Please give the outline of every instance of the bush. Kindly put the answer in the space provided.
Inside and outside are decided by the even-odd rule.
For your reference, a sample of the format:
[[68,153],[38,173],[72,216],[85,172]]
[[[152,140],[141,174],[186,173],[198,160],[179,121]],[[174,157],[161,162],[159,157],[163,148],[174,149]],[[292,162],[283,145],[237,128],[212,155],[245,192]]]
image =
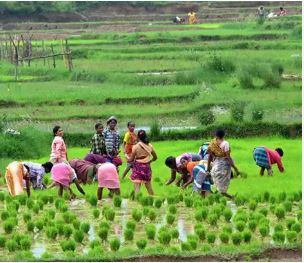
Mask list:
[[82,223],[80,227],[81,231],[84,233],[88,233],[90,229],[90,224],[88,223]]
[[230,222],[232,216],[232,212],[230,208],[225,208],[223,212],[223,215],[226,221],[226,222]]
[[115,207],[121,207],[122,202],[122,198],[118,195],[115,195],[113,199],[113,203]]
[[154,221],[156,219],[157,215],[155,211],[151,209],[150,208],[148,216],[151,221]]
[[74,240],[64,240],[60,242],[60,245],[63,251],[75,251],[76,247],[76,244]]
[[199,115],[199,120],[200,124],[205,125],[206,125],[206,126],[214,123],[215,121],[215,117],[214,113],[210,110],[205,110],[207,111],[202,111]]
[[12,233],[12,232],[14,228],[14,222],[13,224],[12,220],[8,219],[9,220],[5,221],[3,227],[6,234],[8,234]]
[[175,215],[169,213],[169,214],[166,215],[166,220],[167,224],[172,225],[174,222],[176,218]]
[[6,248],[7,248],[9,252],[13,252],[17,249],[18,245],[15,240],[8,240],[6,243]]
[[285,241],[285,233],[284,235],[283,231],[276,231],[273,235],[272,237],[274,242],[276,243],[283,244]]
[[63,233],[66,238],[69,238],[72,234],[73,233],[73,229],[68,225],[64,225],[63,228]]
[[140,221],[142,217],[142,213],[137,209],[133,209],[132,212],[132,218],[137,222],[139,222]]
[[156,208],[160,208],[162,205],[162,200],[160,199],[156,199],[154,203],[154,205]]
[[214,243],[216,239],[216,235],[213,233],[208,233],[206,237],[207,238],[207,242],[210,244],[214,244]]
[[250,231],[244,231],[243,234],[243,239],[245,243],[249,243],[251,240],[252,235],[251,235]]
[[220,237],[221,242],[225,244],[227,244],[229,241],[229,234],[228,236],[227,232],[222,232],[219,237]]
[[206,62],[206,66],[208,69],[220,72],[230,73],[235,71],[235,67],[236,68],[232,61],[225,58],[225,59],[221,57],[215,53],[213,53],[208,57]]
[[93,212],[93,217],[96,219],[98,219],[100,215],[100,211],[98,209],[94,209]]
[[25,237],[20,240],[20,245],[22,250],[29,250],[31,248],[32,244],[32,242],[30,238],[29,237]]
[[242,103],[238,102],[234,102],[231,106],[231,117],[232,121],[238,122],[242,122],[244,118],[244,113],[245,105]]
[[111,250],[115,252],[116,251],[118,251],[120,247],[120,240],[117,238],[115,238],[110,241],[110,246]]
[[275,210],[275,215],[277,216],[278,220],[280,220],[284,218],[285,218],[285,211],[283,207],[277,207]]
[[242,236],[241,233],[237,232],[233,233],[232,232],[231,238],[234,245],[238,245],[240,244],[242,240]]
[[99,238],[103,241],[107,241],[109,229],[105,227],[101,227],[98,232],[98,234]]
[[125,240],[130,241],[132,241],[134,238],[134,231],[132,229],[126,228],[124,231],[124,236]]
[[286,236],[289,243],[295,243],[297,240],[297,232],[293,231],[287,231]]
[[126,224],[126,228],[131,229],[133,231],[135,231],[136,226],[136,222],[133,220],[129,220]]
[[254,89],[255,87],[253,83],[253,79],[252,76],[248,70],[244,69],[243,69],[239,71],[237,76],[238,78],[239,83],[241,88],[244,89]]
[[169,245],[171,240],[171,236],[169,232],[165,230],[163,231],[162,231],[158,234],[158,238],[159,242],[163,245]]
[[156,226],[152,224],[147,224],[145,227],[146,234],[148,239],[153,240],[154,240],[156,233]]
[[136,244],[139,249],[145,249],[145,248],[147,244],[147,240],[143,239],[141,239],[137,241]]

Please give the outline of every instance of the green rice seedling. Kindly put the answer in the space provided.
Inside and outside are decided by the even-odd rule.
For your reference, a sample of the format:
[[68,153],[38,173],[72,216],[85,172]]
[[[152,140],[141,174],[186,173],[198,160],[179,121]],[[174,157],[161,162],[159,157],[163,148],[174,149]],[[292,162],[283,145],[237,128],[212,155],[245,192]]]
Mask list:
[[96,196],[95,195],[91,195],[89,196],[88,196],[87,200],[90,204],[92,206],[97,206],[98,201]]
[[217,224],[218,218],[216,214],[209,214],[207,219],[209,224],[212,226],[217,226]]
[[283,231],[276,231],[273,235],[272,237],[274,242],[279,244],[283,244],[285,241],[285,235]]
[[113,201],[114,207],[121,207],[122,202],[122,198],[118,195],[116,195],[113,197]]
[[149,207],[150,206],[153,206],[154,201],[154,197],[149,195],[147,198],[148,202]]
[[38,200],[37,203],[39,207],[40,210],[43,210],[44,206],[44,202],[42,200]]
[[263,200],[264,202],[268,202],[270,198],[270,193],[267,191],[266,190],[263,194]]
[[55,240],[58,234],[58,231],[56,227],[50,226],[52,227],[47,227],[46,230],[46,234],[49,239],[51,239]]
[[174,205],[170,205],[168,208],[169,212],[172,214],[176,214],[177,212],[177,207]]
[[200,199],[196,200],[195,199],[193,207],[195,208],[199,208],[202,207],[202,200]]
[[84,237],[84,235],[82,231],[80,230],[75,230],[73,234],[73,237],[76,242],[81,243],[83,241]]
[[241,211],[242,212],[238,212],[233,218],[233,222],[235,222],[235,223],[239,221],[244,221],[242,222],[247,223],[248,218],[246,214],[245,213]]
[[274,231],[275,232],[281,232],[285,229],[284,228],[282,224],[277,224],[276,226],[275,224]]
[[232,233],[231,238],[232,241],[234,245],[238,245],[240,244],[242,240],[242,236],[240,232],[234,232],[236,233]]
[[291,230],[292,226],[292,225],[296,223],[296,220],[292,218],[292,220],[290,217],[288,220],[287,218],[286,225],[288,230]]
[[34,222],[30,221],[28,221],[27,224],[27,231],[29,232],[33,232],[35,227],[35,226]]
[[13,229],[14,229],[14,225],[15,225],[12,220],[8,219],[8,220],[4,222],[3,227],[4,230],[6,234],[8,234],[12,233]]
[[99,241],[95,239],[96,240],[92,240],[89,244],[89,246],[92,250],[93,249],[100,246],[101,245]]
[[134,231],[132,229],[126,228],[124,231],[124,236],[125,240],[130,241],[132,241],[134,238]]
[[63,195],[63,199],[67,201],[68,201],[70,197],[68,193],[66,192],[64,192]]
[[195,215],[194,216],[196,220],[196,221],[201,222],[203,218],[202,215],[201,209],[199,209],[195,211]]
[[15,240],[8,240],[6,243],[6,248],[7,248],[9,252],[13,252],[17,250],[18,246],[18,245]]
[[145,239],[141,239],[137,241],[136,244],[138,248],[138,249],[143,250],[144,250],[147,244],[147,240]]
[[145,231],[148,239],[153,240],[155,239],[156,231],[156,226],[152,224],[147,224],[145,227]]
[[218,219],[219,219],[221,215],[223,210],[224,210],[224,206],[223,208],[222,205],[217,205],[213,207],[210,212],[216,214]]
[[154,209],[150,209],[149,212],[148,216],[149,218],[152,222],[155,221],[155,220],[157,216],[156,211]]
[[16,197],[18,198],[17,199],[19,203],[19,204],[23,206],[26,205],[27,199],[28,198],[24,195],[20,195]]
[[223,212],[223,215],[226,221],[226,222],[230,222],[230,221],[232,217],[232,213],[231,209],[227,208],[225,208]]
[[40,231],[43,229],[44,225],[44,224],[43,220],[37,220],[35,224],[36,228]]
[[243,232],[245,228],[246,224],[242,221],[237,221],[235,225],[237,230],[241,232]]
[[144,206],[144,207],[149,205],[149,201],[147,196],[142,196],[139,200],[142,206]]
[[291,228],[291,230],[299,233],[300,231],[301,233],[302,228],[301,224],[298,222],[297,222],[293,224]]
[[63,204],[61,205],[59,210],[62,212],[64,212],[68,211],[68,206],[65,204]]
[[197,228],[195,232],[201,242],[205,241],[206,237],[206,233],[205,229],[201,228]]
[[222,228],[223,232],[230,233],[230,235],[233,231],[232,232],[232,227],[229,225],[225,225],[224,227],[223,225],[223,230]]
[[0,192],[0,200],[2,203],[5,199],[5,194],[2,192]]
[[11,195],[7,195],[6,194],[5,199],[6,204],[8,204],[12,202],[13,201],[13,197]]
[[167,224],[172,225],[174,222],[176,218],[175,215],[169,213],[169,214],[166,215],[166,220]]
[[5,236],[0,235],[0,247],[3,248],[4,248],[6,243],[6,239]]
[[32,208],[33,212],[36,214],[38,214],[40,210],[40,208],[39,204],[35,203]]
[[181,250],[184,251],[191,251],[192,250],[192,246],[188,243],[190,242],[182,242],[181,245]]
[[80,227],[80,230],[84,233],[88,233],[90,229],[90,224],[88,223],[82,223]]
[[286,211],[287,212],[291,212],[292,210],[292,203],[289,201],[287,201],[283,203],[284,208]]
[[156,199],[154,203],[154,206],[157,208],[161,208],[163,201],[160,199]]
[[30,213],[26,212],[23,214],[23,219],[25,223],[26,223],[32,219],[30,218],[32,218]]
[[73,221],[75,218],[74,214],[68,211],[63,213],[62,214],[62,218],[64,222],[68,224],[73,222]]
[[219,236],[220,239],[222,243],[226,244],[229,243],[229,234],[226,232],[222,232]]
[[296,242],[297,240],[297,232],[293,231],[287,231],[286,236],[287,239],[290,244],[291,242],[291,244]]
[[287,196],[286,193],[287,192],[280,192],[278,198],[279,201],[281,202],[285,201]]
[[185,197],[184,200],[185,206],[189,208],[193,206],[193,201],[192,197]]
[[103,227],[99,229],[98,234],[99,238],[103,241],[105,241],[103,242],[107,241],[109,229],[104,227]]
[[208,205],[212,205],[216,202],[215,201],[214,195],[209,195],[206,200],[208,201]]
[[20,203],[14,200],[13,201],[7,204],[7,209],[10,211],[16,211],[16,212],[18,211],[20,206],[19,204]]
[[139,222],[140,221],[142,217],[142,213],[137,209],[133,209],[132,212],[132,218],[137,222]]
[[207,217],[209,212],[207,207],[202,207],[201,210],[202,219],[205,220],[206,220]]
[[194,239],[190,239],[189,241],[188,239],[188,243],[190,244],[192,250],[196,250],[197,249],[198,241]]
[[105,214],[105,218],[109,221],[114,221],[115,215],[115,211],[112,209],[108,209]]
[[108,231],[110,228],[110,226],[108,222],[106,221],[101,221],[99,225],[100,228],[106,228]]
[[41,195],[41,200],[44,204],[44,205],[48,204],[49,200],[48,196],[44,195],[42,197]]
[[269,208],[271,212],[274,213],[276,208],[276,206],[277,205],[273,204],[272,205],[271,204]]
[[179,233],[178,229],[175,228],[170,231],[170,232],[172,239],[178,239],[179,237]]
[[272,204],[275,204],[277,200],[276,200],[275,196],[270,196],[269,202]]
[[55,226],[57,230],[57,234],[60,235],[64,235],[64,225],[65,225],[63,221],[59,220],[58,220],[56,221],[55,222]]
[[110,246],[111,250],[115,252],[116,251],[118,251],[120,247],[120,240],[117,238],[115,238],[110,241]]
[[270,223],[269,219],[265,218],[261,218],[259,221],[259,225],[265,225],[269,227]]
[[42,252],[41,259],[41,260],[50,262],[51,260],[52,262],[53,257],[54,256],[50,253],[46,251],[43,253]]
[[261,208],[257,211],[262,214],[266,217],[268,213],[268,212],[267,208]]
[[269,233],[269,227],[266,225],[261,225],[259,228],[259,232],[263,238],[267,236]]
[[73,231],[72,227],[68,225],[64,225],[63,228],[63,233],[66,238],[70,238],[71,234],[72,236]]
[[169,245],[171,240],[171,236],[169,232],[166,230],[159,232],[158,237],[159,242],[163,245]]
[[280,220],[284,218],[285,218],[285,211],[283,207],[277,207],[275,210],[275,215],[277,216],[278,220]]
[[148,216],[150,209],[147,207],[143,207],[143,215],[144,217],[148,217]]
[[76,242],[74,240],[70,239],[71,240],[64,240],[60,242],[60,245],[63,251],[75,251],[76,247]]
[[52,196],[48,196],[48,200],[49,204],[53,204],[54,202],[54,197]]
[[203,225],[200,223],[196,223],[194,226],[194,231],[198,230],[199,229],[203,229]]
[[74,219],[72,223],[74,228],[74,229],[79,230],[81,222],[80,224],[80,221],[78,219]]
[[56,198],[55,203],[55,208],[59,210],[62,205],[64,204],[64,200],[61,198]]
[[252,235],[250,231],[246,230],[242,233],[243,237],[243,241],[246,243],[249,243],[251,241]]
[[136,226],[136,222],[133,220],[129,220],[128,222],[127,220],[126,227],[127,228],[128,228],[132,230],[133,231],[135,231]]
[[94,209],[93,212],[93,217],[96,219],[98,219],[100,215],[100,211],[98,209]]
[[54,219],[56,214],[56,211],[53,209],[49,209],[46,213],[47,217],[51,218],[49,219]]
[[9,218],[10,215],[8,211],[2,211],[1,214],[1,220],[4,221]]
[[236,197],[235,200],[235,204],[238,206],[244,205],[245,204],[245,200],[243,196],[240,195]]
[[207,238],[207,242],[210,244],[214,244],[215,243],[216,237],[215,233],[208,233],[206,237]]
[[302,219],[302,212],[300,209],[297,213],[297,218],[300,222]]
[[31,237],[26,236],[24,237],[20,240],[20,246],[22,250],[30,250],[31,246],[32,246],[32,242],[30,238]]

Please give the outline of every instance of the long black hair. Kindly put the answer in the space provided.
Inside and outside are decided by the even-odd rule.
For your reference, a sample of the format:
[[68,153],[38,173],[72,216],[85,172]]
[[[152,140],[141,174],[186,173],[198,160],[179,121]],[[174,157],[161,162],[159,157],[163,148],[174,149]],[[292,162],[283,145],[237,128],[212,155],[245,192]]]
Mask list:
[[60,126],[56,126],[53,128],[53,132],[54,138],[56,135],[56,134],[61,127]]
[[139,130],[138,133],[138,137],[140,140],[141,141],[146,144],[149,144],[149,139],[148,141],[147,135],[145,131],[146,130]]

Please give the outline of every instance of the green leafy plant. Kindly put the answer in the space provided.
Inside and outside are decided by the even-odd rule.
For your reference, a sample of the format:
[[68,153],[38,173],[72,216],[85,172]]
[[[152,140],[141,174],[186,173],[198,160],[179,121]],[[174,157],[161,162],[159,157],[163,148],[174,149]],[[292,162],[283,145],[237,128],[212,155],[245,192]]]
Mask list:
[[114,252],[119,250],[121,244],[119,239],[117,238],[115,238],[111,240],[110,243],[110,247],[113,252],[114,250]]
[[107,209],[105,212],[105,218],[109,221],[114,221],[115,215],[115,211],[112,209]]
[[5,247],[6,241],[6,240],[5,236],[0,235],[0,246],[1,248]]
[[218,217],[216,214],[209,214],[207,219],[209,224],[213,226],[216,226],[217,225]]
[[7,248],[9,252],[14,252],[16,249],[17,251],[18,245],[15,240],[8,240],[6,243],[6,248]]
[[207,238],[207,242],[210,244],[214,244],[215,240],[216,240],[216,236],[215,233],[208,233],[206,237]]
[[168,208],[169,212],[172,214],[176,214],[177,212],[177,207],[174,205],[170,205]]
[[68,225],[64,225],[63,228],[63,233],[66,238],[68,238],[72,235],[73,231],[72,227]]
[[133,231],[135,231],[136,226],[136,222],[133,220],[129,220],[126,224],[126,228],[131,229]]
[[162,205],[163,201],[160,199],[156,199],[154,203],[154,205],[156,208],[160,208]]
[[166,220],[167,224],[172,225],[174,222],[176,218],[175,215],[169,213],[169,214],[166,215]]
[[302,227],[300,223],[298,222],[296,222],[291,226],[291,230],[296,232],[299,233],[302,231]]
[[172,239],[178,239],[179,237],[179,233],[178,229],[175,228],[170,231],[170,232]]
[[250,210],[254,211],[256,209],[257,205],[256,201],[252,201],[248,203],[250,204],[248,205]]
[[237,221],[235,227],[236,225],[236,229],[241,232],[244,231],[246,224],[242,221]]
[[153,240],[155,239],[156,231],[156,226],[152,224],[147,224],[145,227],[145,231],[148,239]]
[[56,227],[52,226],[48,227],[47,227],[45,232],[48,238],[51,239],[55,240],[58,234],[58,231]]
[[242,240],[242,236],[240,232],[234,232],[236,233],[232,233],[231,238],[232,241],[234,245],[238,245],[240,244]]
[[229,241],[229,234],[226,232],[222,232],[219,236],[220,239],[222,243],[227,244]]
[[245,243],[249,243],[251,241],[252,235],[250,231],[246,230],[242,233],[243,235],[243,239]]
[[76,247],[76,243],[75,241],[71,239],[72,240],[64,240],[60,242],[60,245],[63,251],[75,251]]
[[132,218],[137,222],[139,222],[141,220],[142,216],[142,212],[137,209],[133,209],[132,212]]
[[9,218],[10,215],[8,211],[2,211],[1,214],[1,220],[4,221],[8,218]]
[[93,217],[96,219],[98,219],[100,215],[100,211],[98,209],[94,209],[92,213],[93,213]]
[[90,229],[90,224],[88,223],[82,223],[80,227],[80,230],[84,233],[88,233]]
[[166,230],[162,230],[164,231],[159,232],[158,237],[159,242],[163,245],[169,245],[171,240],[171,236],[169,232]]
[[226,221],[226,222],[230,222],[230,221],[232,217],[232,213],[231,209],[227,208],[225,208],[223,212],[223,215]]
[[280,206],[281,207],[277,207],[275,210],[275,215],[277,216],[278,220],[280,220],[284,218],[285,218],[285,212],[284,208]]
[[40,231],[43,229],[44,225],[44,224],[43,220],[37,220],[35,224],[36,228]]
[[293,231],[287,231],[286,236],[287,239],[290,244],[291,242],[291,244],[296,242],[297,240],[297,232]]
[[124,231],[124,236],[125,240],[130,241],[132,241],[134,238],[134,231],[132,229],[128,228],[127,227]]
[[214,113],[210,110],[205,110],[207,111],[202,111],[199,115],[199,120],[200,124],[205,125],[206,125],[206,126],[214,123],[216,119]]
[[284,225],[279,224],[275,225],[274,230],[274,232],[282,232],[284,230],[283,226]]
[[193,206],[193,199],[190,197],[185,197],[184,200],[185,206],[189,208]]
[[289,201],[287,201],[283,203],[284,208],[286,211],[287,212],[291,212],[292,210],[292,203]]
[[81,243],[83,241],[84,237],[84,235],[82,231],[80,230],[75,230],[73,234],[73,237],[76,242]]
[[267,236],[269,233],[269,227],[266,225],[262,225],[259,227],[259,231],[261,235],[263,238]]
[[156,210],[150,209],[149,212],[148,216],[151,221],[154,221],[156,219],[157,215],[155,211]]
[[8,234],[12,233],[12,232],[14,228],[14,222],[12,220],[8,219],[8,220],[4,222],[3,227],[4,230],[6,234]]
[[113,198],[113,203],[115,207],[121,207],[122,202],[122,198],[118,195],[115,195]]
[[106,241],[107,241],[109,230],[108,228],[102,227],[101,227],[98,232],[98,235],[101,240],[105,242]]
[[138,248],[142,250],[145,249],[145,248],[147,244],[147,240],[145,239],[141,239],[137,241],[136,244]]
[[74,219],[72,223],[74,228],[74,229],[79,230],[81,222],[80,224],[80,221],[78,219]]
[[231,117],[232,121],[238,122],[242,122],[244,118],[244,116],[245,104],[240,102],[234,102],[231,106]]

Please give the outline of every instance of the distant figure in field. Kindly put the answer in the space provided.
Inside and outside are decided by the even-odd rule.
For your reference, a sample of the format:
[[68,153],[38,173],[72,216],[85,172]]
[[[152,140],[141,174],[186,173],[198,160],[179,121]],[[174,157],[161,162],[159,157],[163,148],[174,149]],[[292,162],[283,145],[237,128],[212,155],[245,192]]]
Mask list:
[[189,23],[190,25],[195,24],[198,22],[197,19],[196,14],[193,10],[188,13],[188,17]]
[[[134,190],[137,194],[140,190],[141,184],[144,184],[147,190],[149,195],[154,195],[151,182],[152,174],[151,166],[151,162],[156,161],[157,157],[156,153],[152,145],[150,144],[145,131],[143,130],[139,130],[137,136],[138,140],[137,144],[133,146],[131,155],[127,158],[128,162],[133,162],[133,166],[132,173],[130,178],[134,185]],[[152,159],[149,158],[152,157]]]
[[261,19],[264,19],[266,15],[266,12],[264,7],[262,6],[260,6],[257,11],[257,17]]
[[176,158],[172,156],[167,157],[165,161],[165,165],[171,169],[171,176],[169,180],[167,181],[166,185],[169,185],[176,180],[176,173],[178,173],[182,175],[175,184],[179,187],[182,181],[182,186],[187,183],[190,175],[189,174],[187,170],[181,163],[181,158],[186,157],[190,162],[194,161],[198,161],[202,160],[201,156],[199,154],[189,153],[185,153],[176,157]]
[[181,17],[177,16],[173,18],[173,23],[178,24],[182,24],[186,21],[185,20],[184,18],[179,18]]
[[263,147],[256,147],[253,152],[253,157],[256,163],[259,167],[261,167],[260,171],[260,175],[263,176],[264,174],[265,169],[267,169],[269,177],[273,175],[273,172],[271,166],[276,163],[280,172],[284,172],[284,168],[282,162],[281,157],[283,157],[284,151],[280,148],[278,148],[274,150],[271,150],[267,148],[262,146]]
[[114,164],[108,162],[108,163],[99,164],[96,166],[97,168],[98,189],[97,194],[98,200],[102,199],[103,190],[104,188],[108,188],[110,192],[111,196],[114,193],[120,195],[120,187],[119,178],[116,167]]
[[278,12],[277,15],[279,16],[283,16],[287,15],[287,11],[282,7],[280,7]]
[[267,18],[272,18],[277,17],[277,14],[276,14],[270,10],[270,11],[267,16]]
[[[231,199],[235,198],[233,196],[227,193],[230,182],[231,176],[231,169],[234,165],[232,160],[230,156],[230,146],[228,142],[224,139],[225,135],[225,131],[222,129],[218,129],[215,134],[215,138],[210,142],[208,149],[209,156],[208,160],[207,175],[211,170],[211,175],[215,185],[217,189],[222,195]],[[238,169],[235,166],[237,173],[239,173]],[[211,166],[211,161],[212,162],[212,169]]]
[[23,180],[25,180],[25,182],[28,198],[30,195],[30,186],[29,173],[29,169],[26,165],[16,161],[11,163],[7,166],[6,171],[5,177],[9,193],[13,196],[19,195],[23,193]]
[[[130,120],[127,124],[128,130],[125,134],[123,143],[124,149],[124,153],[126,158],[131,156],[133,146],[136,145],[137,141],[137,136],[134,131],[135,129],[135,123],[131,121]],[[124,178],[132,167],[133,167],[133,163],[131,163],[127,161],[126,167],[123,173],[122,178]]]
[[98,154],[103,155],[101,154],[106,154],[106,150],[105,141],[103,134],[103,126],[101,123],[97,123],[96,125],[95,123],[95,128],[96,132],[93,136],[91,140],[91,148],[90,153],[94,154]]
[[55,126],[53,129],[53,133],[54,137],[51,148],[50,162],[54,164],[57,163],[65,163],[69,165],[68,161],[67,160],[67,149],[65,143],[63,139],[64,133],[63,129],[59,126]]

